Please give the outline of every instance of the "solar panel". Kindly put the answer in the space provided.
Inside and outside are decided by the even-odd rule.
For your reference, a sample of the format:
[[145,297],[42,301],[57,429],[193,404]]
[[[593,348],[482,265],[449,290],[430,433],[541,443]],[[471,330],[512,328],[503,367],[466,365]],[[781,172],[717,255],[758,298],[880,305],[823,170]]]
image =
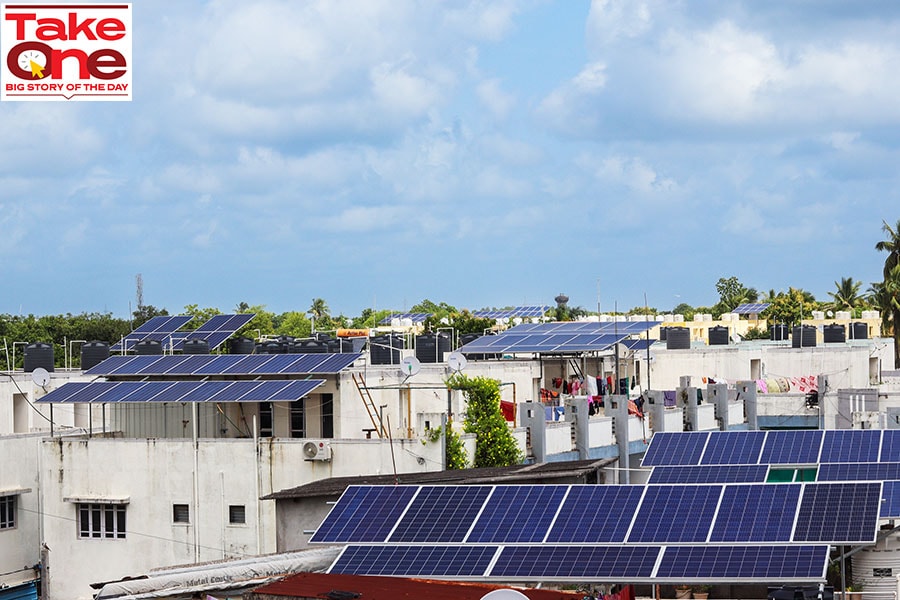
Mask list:
[[762,582],[787,581],[809,582],[824,580],[829,556],[829,547],[825,545],[767,545],[763,546],[674,546],[666,548],[656,574],[656,578],[680,581],[703,581],[724,580],[748,582],[756,580]]
[[819,462],[827,463],[852,462],[877,462],[880,454],[881,430],[826,430]]
[[887,429],[882,431],[882,444],[880,458],[880,462],[900,462],[900,429]]
[[767,433],[760,431],[736,431],[734,432],[712,432],[701,459],[701,464],[713,465],[748,464],[757,464],[764,441]]
[[410,501],[418,490],[417,486],[349,486],[310,539],[310,543],[359,542],[381,542],[385,540]]
[[190,382],[186,381],[118,382],[68,383],[38,399],[39,403],[97,403],[120,402],[187,402],[192,401],[241,402],[294,401],[303,397],[326,382],[322,380],[281,380],[277,381],[232,381]]
[[462,542],[479,513],[485,500],[493,489],[489,486],[423,486],[413,501],[389,538],[389,542],[427,542],[431,543],[450,542]]
[[674,542],[703,542],[707,539],[719,499],[722,493],[722,486],[716,485],[686,486],[676,485],[654,485],[647,488],[627,539],[629,543],[644,542],[651,543]]
[[874,543],[877,531],[881,497],[881,483],[870,483],[824,483],[804,484],[793,541],[800,542],[823,542],[849,544]]
[[817,481],[877,481],[900,480],[900,462],[888,462],[884,463],[827,463],[819,465],[817,475]]
[[568,490],[568,486],[548,485],[546,486],[497,486],[485,505],[484,509],[466,539],[466,543],[519,542],[542,542],[556,514],[556,510]]
[[883,481],[882,500],[880,511],[880,517],[883,519],[895,519],[900,518],[900,481]]
[[429,317],[433,316],[433,313],[416,313],[409,312],[405,313],[394,313],[382,319],[379,324],[384,325],[388,325],[392,323],[394,319],[401,319],[399,320],[409,319],[414,324],[418,324],[423,322]]
[[350,366],[361,355],[358,353],[312,354],[232,355],[125,356],[115,356],[105,360],[84,373],[89,375],[112,376],[162,376],[259,375],[335,374]]
[[239,329],[251,321],[256,315],[249,313],[228,315],[216,315],[195,330],[184,333],[173,345],[174,350],[183,350],[184,343],[189,340],[201,339],[207,342],[211,350],[218,347]]
[[649,340],[645,339],[632,339],[628,340],[624,340],[622,343],[630,350],[636,352],[641,351],[645,351],[653,345],[657,341],[652,339]]
[[823,430],[779,430],[767,432],[766,439],[760,459],[760,464],[818,464],[823,435]]
[[572,486],[546,539],[547,542],[587,543],[620,542],[624,540],[643,493],[642,486],[620,486],[601,485],[597,486]]
[[705,466],[660,466],[654,467],[648,480],[648,484],[680,483],[684,484],[707,483],[756,482],[765,482],[769,467],[765,465],[707,465]]
[[656,322],[630,322],[608,323],[586,322],[564,322],[560,323],[532,323],[519,325],[495,336],[483,336],[461,347],[459,351],[465,353],[505,352],[518,353],[557,353],[599,351],[605,350],[634,334],[643,332],[654,326]]
[[732,313],[739,314],[759,314],[766,310],[771,305],[768,303],[746,303],[738,306],[731,311]]
[[797,506],[802,486],[798,484],[769,484],[765,485],[726,485],[710,537],[710,542],[787,542],[791,540]]
[[371,575],[449,577],[481,577],[486,573],[498,550],[497,546],[383,546],[359,546],[351,545],[344,550],[327,572],[344,574]]
[[[154,317],[137,328],[127,335],[124,340],[124,350],[132,350],[138,342],[146,340],[155,340],[163,342],[170,338],[175,332],[187,323],[192,320],[191,316],[179,315],[181,316],[166,316]],[[123,350],[123,343],[120,342],[113,345],[110,349],[112,351],[119,351]]]
[[519,317],[522,318],[535,318],[543,316],[549,310],[549,306],[521,306],[510,309],[490,310],[479,310],[472,312],[473,316],[478,318],[499,319],[506,319]]
[[491,577],[514,579],[545,579],[553,581],[571,579],[595,579],[612,578],[622,581],[651,577],[660,553],[660,548],[655,546],[616,546],[612,547],[596,546],[544,546],[517,546],[503,548],[497,561],[489,573]]
[[698,465],[709,438],[709,432],[656,432],[653,436],[642,460],[642,466],[685,465]]

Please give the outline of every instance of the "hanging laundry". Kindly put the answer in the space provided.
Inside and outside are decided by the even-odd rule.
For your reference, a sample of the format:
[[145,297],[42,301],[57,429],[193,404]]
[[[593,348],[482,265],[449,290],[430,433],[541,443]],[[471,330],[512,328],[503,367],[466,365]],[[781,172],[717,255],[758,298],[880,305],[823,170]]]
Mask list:
[[593,377],[587,377],[584,381],[584,394],[588,396],[595,396],[599,395],[599,390],[597,384],[597,379]]

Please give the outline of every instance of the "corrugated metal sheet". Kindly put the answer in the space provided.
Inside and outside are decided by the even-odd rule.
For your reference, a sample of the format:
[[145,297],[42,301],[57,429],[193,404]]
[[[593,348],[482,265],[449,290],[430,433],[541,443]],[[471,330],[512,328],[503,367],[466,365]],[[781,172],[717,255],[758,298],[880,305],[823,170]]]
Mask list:
[[26,584],[0,590],[0,600],[37,600],[37,582],[33,581]]

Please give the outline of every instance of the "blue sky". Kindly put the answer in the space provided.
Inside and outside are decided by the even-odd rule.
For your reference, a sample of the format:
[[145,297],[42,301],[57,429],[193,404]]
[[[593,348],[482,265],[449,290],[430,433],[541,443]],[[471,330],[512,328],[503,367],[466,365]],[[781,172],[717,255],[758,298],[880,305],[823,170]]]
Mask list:
[[577,305],[605,310],[649,304],[665,311],[677,304],[713,305],[717,279],[732,276],[761,291],[803,287],[824,301],[842,276],[870,283],[879,279],[884,256],[874,250],[883,221],[900,220],[900,5],[894,2],[656,1],[644,0],[544,1],[266,0],[134,2],[133,102],[3,102],[0,106],[0,314],[107,312],[124,317],[135,302],[135,274],[143,275],[144,302],[177,314],[187,303],[229,311],[242,301],[274,311],[306,310],[314,297],[324,297],[333,312],[354,316],[367,307],[403,310],[425,298],[470,308],[545,303],[562,291]]

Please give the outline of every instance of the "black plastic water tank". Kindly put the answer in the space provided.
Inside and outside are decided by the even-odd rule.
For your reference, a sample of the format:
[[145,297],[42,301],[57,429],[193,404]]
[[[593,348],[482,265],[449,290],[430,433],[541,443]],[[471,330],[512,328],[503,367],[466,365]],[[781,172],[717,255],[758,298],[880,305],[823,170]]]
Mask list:
[[690,349],[691,341],[690,330],[685,327],[669,327],[667,333],[666,348],[671,350],[684,349]]
[[353,345],[350,340],[342,338],[334,338],[327,341],[326,344],[328,353],[348,353],[353,352]]
[[434,363],[443,362],[445,353],[449,353],[451,343],[450,338],[447,334],[441,333],[436,334],[432,333],[428,333],[416,336],[415,349],[415,357],[422,363]]
[[371,364],[379,365],[400,364],[401,357],[400,352],[405,346],[404,337],[396,335],[384,335],[371,338],[369,344]]
[[850,325],[850,339],[868,339],[868,327],[867,323],[863,322],[852,322]]
[[263,344],[263,348],[262,352],[268,354],[282,354],[287,353],[283,344],[277,341],[270,341]]
[[231,354],[253,354],[256,345],[252,339],[244,337],[234,337],[228,339],[227,345],[228,353]]
[[668,328],[664,326],[660,326],[659,331],[659,341],[667,341],[667,332]]
[[328,349],[327,342],[321,341],[314,339],[305,339],[303,340],[295,341],[292,348],[292,353],[327,353]]
[[136,355],[163,355],[163,348],[162,343],[158,340],[141,340],[135,344],[134,349]]
[[725,326],[715,326],[708,329],[708,341],[709,345],[729,345],[729,328]]
[[110,354],[110,348],[109,343],[102,341],[93,341],[82,344],[80,351],[80,364],[82,370],[90,369],[108,358]]
[[815,347],[817,344],[817,328],[812,325],[804,325],[800,326],[794,326],[792,330],[792,348],[811,347]]
[[42,368],[50,372],[54,372],[54,348],[52,344],[41,342],[35,342],[25,346],[24,351],[24,372],[32,372],[37,368]]
[[840,324],[829,324],[824,326],[823,331],[823,339],[824,343],[844,343],[846,338],[844,325]]
[[208,341],[204,339],[191,339],[184,342],[182,353],[185,354],[194,355],[205,354],[209,354],[210,350]]
[[788,330],[788,326],[783,323],[773,324],[769,329],[769,336],[770,340],[777,341],[783,341],[789,339]]

